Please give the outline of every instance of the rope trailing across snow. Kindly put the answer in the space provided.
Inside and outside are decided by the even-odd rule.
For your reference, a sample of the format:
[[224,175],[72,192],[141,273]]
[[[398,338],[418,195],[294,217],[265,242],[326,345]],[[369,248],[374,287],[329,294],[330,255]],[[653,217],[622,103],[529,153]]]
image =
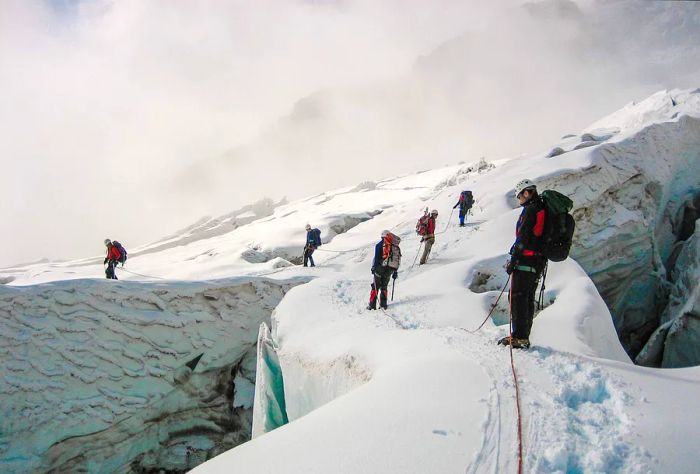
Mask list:
[[511,275],[508,275],[507,281],[506,282],[495,302],[494,302],[490,311],[487,315],[485,319],[483,321],[475,330],[471,331],[468,330],[467,332],[474,333],[478,332],[485,324],[491,316],[496,308],[499,301],[509,283]]
[[122,267],[118,270],[142,277],[156,279],[164,280],[166,279],[162,277],[146,275],[135,272],[128,270],[123,267]]
[[512,303],[511,296],[509,293],[509,333],[510,341],[509,348],[511,369],[514,383],[516,398],[517,424],[518,448],[518,474],[522,474],[523,470],[523,463],[522,458],[523,453],[522,432],[522,427],[521,406],[519,386],[514,361],[513,352],[512,319]]

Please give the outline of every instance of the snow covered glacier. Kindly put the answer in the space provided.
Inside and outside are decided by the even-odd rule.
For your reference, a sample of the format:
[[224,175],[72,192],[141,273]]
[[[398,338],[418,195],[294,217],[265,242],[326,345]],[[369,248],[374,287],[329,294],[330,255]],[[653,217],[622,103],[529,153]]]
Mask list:
[[[463,164],[377,181],[226,217],[238,223],[223,233],[228,219],[213,220],[136,251],[121,274],[128,282],[83,280],[101,274],[100,259],[35,264],[0,270],[0,277],[13,282],[0,293],[3,346],[3,390],[11,391],[13,405],[4,409],[0,459],[9,470],[22,471],[24,466],[82,466],[92,470],[187,469],[253,434],[255,438],[196,468],[196,472],[516,472],[515,398],[508,351],[493,344],[506,331],[507,301],[502,297],[493,320],[474,333],[507,281],[503,267],[519,210],[511,189],[523,176],[572,196],[578,225],[572,260],[549,265],[544,308],[537,314],[532,335],[533,349],[514,355],[522,394],[525,472],[695,472],[700,427],[687,415],[700,395],[697,343],[698,273],[697,197],[700,190],[700,91],[665,91],[627,107],[538,153],[513,159]],[[388,312],[366,312],[373,244],[385,227],[402,236],[404,260]],[[439,209],[437,241],[427,266],[411,265],[421,246],[412,229],[424,207]],[[300,255],[306,222],[321,228],[325,239],[312,270],[290,264]],[[477,203],[465,229],[456,226],[450,211],[462,189],[472,189]],[[634,366],[628,354],[648,365],[689,367],[669,370]],[[47,425],[52,404],[66,417]],[[96,348],[114,336],[107,348],[119,355],[105,356]],[[55,372],[74,368],[89,381]],[[119,375],[120,359],[135,376]],[[71,344],[50,342],[53,331]],[[37,411],[33,423],[18,415]]]

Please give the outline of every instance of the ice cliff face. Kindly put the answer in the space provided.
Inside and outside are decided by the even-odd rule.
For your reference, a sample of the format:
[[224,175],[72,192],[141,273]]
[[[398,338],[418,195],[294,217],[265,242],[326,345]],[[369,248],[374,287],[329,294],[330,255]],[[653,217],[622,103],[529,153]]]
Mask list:
[[[576,202],[575,216],[577,223],[573,255],[591,277],[611,310],[622,343],[631,356],[637,355],[660,325],[674,312],[668,305],[683,306],[697,286],[697,279],[680,290],[675,282],[686,272],[693,272],[693,259],[677,258],[681,243],[691,235],[697,218],[694,202],[700,192],[700,90],[661,92],[638,104],[632,104],[593,125],[581,138],[581,143],[591,142],[590,166],[573,172],[562,171],[544,179],[544,183],[569,192]],[[700,358],[690,350],[685,356],[671,356],[664,358],[664,366],[700,365]],[[638,359],[640,363],[660,364],[660,338],[670,329],[666,325],[664,330],[654,336],[657,349]],[[679,346],[674,349],[668,347],[677,345],[678,336],[666,339],[668,353],[687,352]],[[556,161],[564,153],[563,149],[549,158]],[[677,331],[691,331],[687,323]],[[570,148],[581,149],[569,142]],[[674,295],[669,303],[669,293]]]
[[154,470],[185,471],[250,438],[256,360],[255,343],[259,324],[267,320],[288,289],[304,280],[280,281],[245,278],[197,283],[164,283],[145,286],[137,283],[79,280],[21,288],[0,287],[0,357],[3,361],[0,391],[2,395],[0,453],[0,470],[4,472],[48,471],[135,472]]

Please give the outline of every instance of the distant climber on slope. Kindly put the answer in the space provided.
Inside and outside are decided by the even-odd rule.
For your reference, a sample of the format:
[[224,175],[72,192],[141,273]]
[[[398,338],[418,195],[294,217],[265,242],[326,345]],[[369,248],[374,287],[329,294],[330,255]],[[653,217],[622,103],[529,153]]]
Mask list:
[[459,206],[459,215],[460,227],[465,227],[465,219],[472,207],[474,202],[472,191],[466,190],[461,192],[458,202],[453,206],[453,210]]
[[430,253],[432,247],[435,241],[436,219],[438,215],[438,211],[434,208],[431,212],[426,224],[425,233],[420,241],[424,243],[424,250],[421,258],[419,263],[420,265],[425,264]]
[[523,209],[516,224],[516,240],[509,252],[511,257],[506,266],[506,271],[511,276],[510,303],[512,320],[511,327],[511,336],[503,337],[498,343],[504,345],[510,345],[514,348],[529,348],[530,344],[529,337],[534,317],[536,289],[547,259],[542,255],[543,237],[545,226],[545,206],[537,191],[535,184],[526,178],[517,183],[515,190],[516,196]]
[[399,245],[401,239],[387,230],[384,230],[381,235],[381,239],[375,246],[375,251],[371,269],[374,279],[371,288],[368,310],[377,310],[377,298],[379,297],[381,309],[386,309],[388,305],[388,285],[391,278],[396,280],[401,259],[401,253]]
[[317,228],[311,228],[310,224],[306,224],[305,228],[307,232],[306,243],[304,248],[303,257],[303,266],[307,267],[309,262],[311,267],[316,266],[312,257],[313,252],[321,245],[321,231]]
[[116,245],[109,239],[105,239],[104,243],[107,248],[107,254],[104,260],[104,262],[107,266],[105,270],[106,278],[109,279],[118,279],[116,275],[115,269],[117,265],[122,259],[122,253]]

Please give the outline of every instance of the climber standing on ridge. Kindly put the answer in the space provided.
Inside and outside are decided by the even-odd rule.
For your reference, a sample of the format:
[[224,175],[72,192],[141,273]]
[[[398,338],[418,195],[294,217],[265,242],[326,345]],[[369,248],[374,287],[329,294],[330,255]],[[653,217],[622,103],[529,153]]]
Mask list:
[[474,201],[472,191],[466,190],[461,192],[458,202],[453,206],[453,210],[459,206],[459,215],[460,227],[465,227],[465,219],[468,213],[471,209],[473,205]]
[[104,243],[107,248],[107,254],[104,260],[104,262],[107,266],[105,270],[106,278],[109,279],[118,279],[116,275],[115,269],[117,265],[122,258],[122,255],[118,247],[114,245],[110,239],[105,239]]
[[317,228],[311,228],[310,224],[306,224],[305,228],[307,232],[306,243],[304,248],[303,257],[303,266],[307,267],[309,262],[311,267],[316,266],[312,257],[313,252],[321,245],[321,231]]
[[420,241],[424,243],[424,250],[421,258],[419,263],[420,265],[425,264],[430,253],[432,247],[435,241],[436,219],[438,215],[438,211],[435,209],[433,209],[430,214],[429,218],[426,225],[426,232]]
[[506,266],[506,272],[511,276],[510,303],[512,320],[511,327],[511,335],[500,339],[498,343],[504,345],[510,345],[514,348],[529,348],[530,344],[529,337],[534,317],[536,289],[546,262],[546,257],[542,254],[543,242],[543,235],[545,228],[545,205],[538,193],[535,184],[527,179],[522,179],[515,187],[516,196],[523,209],[516,224],[516,240],[509,252],[511,257]]
[[384,230],[381,235],[381,239],[375,246],[375,251],[371,270],[374,280],[371,286],[370,298],[368,308],[370,310],[376,310],[377,297],[379,296],[381,309],[386,309],[388,305],[388,285],[391,277],[396,281],[401,258],[401,252],[399,246],[401,239],[387,230]]

